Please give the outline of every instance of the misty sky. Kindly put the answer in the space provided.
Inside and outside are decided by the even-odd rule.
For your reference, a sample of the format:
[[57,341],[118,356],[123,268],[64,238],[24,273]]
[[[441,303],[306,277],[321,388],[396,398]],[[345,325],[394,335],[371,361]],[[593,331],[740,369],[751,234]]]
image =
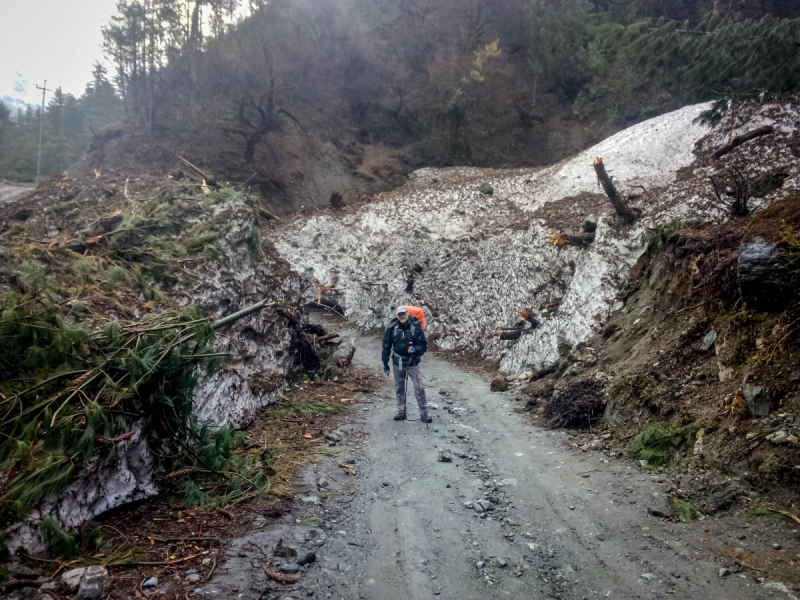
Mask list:
[[41,102],[41,94],[34,87],[46,78],[49,89],[61,86],[64,91],[78,96],[83,93],[86,83],[90,80],[93,62],[102,59],[102,44],[101,26],[106,24],[115,10],[116,0],[0,0],[0,96],[8,95],[34,103]]

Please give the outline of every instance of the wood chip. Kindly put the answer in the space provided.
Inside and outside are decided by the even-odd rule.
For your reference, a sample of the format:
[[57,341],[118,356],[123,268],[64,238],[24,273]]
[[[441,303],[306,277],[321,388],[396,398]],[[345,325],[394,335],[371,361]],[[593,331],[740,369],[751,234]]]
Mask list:
[[291,584],[298,582],[298,578],[294,577],[284,574],[273,571],[265,566],[262,567],[267,577],[272,580],[282,583]]

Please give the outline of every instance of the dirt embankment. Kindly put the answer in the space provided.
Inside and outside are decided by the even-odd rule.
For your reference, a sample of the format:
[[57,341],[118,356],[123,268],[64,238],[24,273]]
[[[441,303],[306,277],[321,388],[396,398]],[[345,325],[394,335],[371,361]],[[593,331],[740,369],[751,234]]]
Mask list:
[[169,134],[148,134],[127,123],[122,122],[111,125],[94,139],[84,156],[66,173],[72,177],[92,177],[97,173],[106,174],[112,172],[132,174],[132,179],[140,175],[160,177],[192,177],[196,173],[178,158],[183,157],[203,172],[222,182],[229,181],[243,189],[261,195],[263,205],[269,212],[281,216],[290,214],[304,207],[314,208],[340,206],[334,196],[348,205],[403,184],[414,164],[402,152],[379,145],[359,142],[346,136],[317,137],[297,129],[278,130],[266,135],[253,162],[249,164],[243,163],[241,144],[230,136],[221,136],[215,131],[174,131]]
[[601,332],[566,353],[557,362],[533,375],[524,389],[535,418],[556,426],[587,428],[575,445],[631,454],[650,468],[676,473],[675,498],[697,502],[700,509],[709,513],[737,506],[746,510],[778,506],[800,517],[797,492],[800,488],[800,381],[797,354],[800,349],[800,300],[797,267],[800,251],[795,233],[800,222],[800,197],[792,193],[752,216],[694,230],[677,225],[654,232],[651,248],[631,270],[629,285],[619,294],[624,306],[612,315]]

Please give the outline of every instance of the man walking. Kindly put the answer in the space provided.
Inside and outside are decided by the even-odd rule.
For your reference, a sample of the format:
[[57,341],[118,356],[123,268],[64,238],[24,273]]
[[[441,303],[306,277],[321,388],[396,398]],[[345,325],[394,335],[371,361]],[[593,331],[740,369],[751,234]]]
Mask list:
[[406,420],[406,389],[408,378],[411,381],[419,408],[422,422],[427,423],[432,422],[427,413],[426,398],[419,367],[420,359],[427,349],[427,344],[424,332],[419,321],[414,317],[410,316],[405,306],[399,306],[396,311],[397,316],[388,325],[383,340],[382,358],[385,374],[389,375],[389,359],[392,359],[398,411],[393,420]]

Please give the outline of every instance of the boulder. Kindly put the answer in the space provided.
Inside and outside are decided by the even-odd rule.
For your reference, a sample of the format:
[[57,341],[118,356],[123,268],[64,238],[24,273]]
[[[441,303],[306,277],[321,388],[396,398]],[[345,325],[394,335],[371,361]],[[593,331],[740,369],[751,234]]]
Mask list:
[[559,356],[564,357],[568,356],[573,347],[573,345],[566,337],[561,335],[557,335],[557,347]]
[[587,346],[580,347],[576,346],[571,352],[571,357],[578,362],[585,366],[589,367],[595,365],[597,362],[597,356],[594,348]]
[[704,337],[700,347],[700,351],[707,351],[713,346],[717,339],[718,335],[716,331],[712,330]]
[[602,440],[598,439],[595,439],[581,447],[583,451],[600,451],[604,449],[604,444]]
[[505,375],[501,374],[493,379],[490,385],[491,392],[498,392],[507,391],[509,384]]
[[706,502],[707,512],[710,513],[729,510],[736,501],[737,495],[733,489],[729,489],[725,488],[714,492],[709,495]]
[[494,191],[493,187],[488,183],[484,183],[480,185],[479,191],[483,194],[488,195],[492,195]]
[[66,590],[73,593],[77,591],[80,585],[81,580],[87,568],[76,568],[64,572],[61,577],[61,584]]
[[751,308],[762,311],[773,312],[783,310],[793,298],[792,271],[785,256],[781,253],[776,244],[757,236],[754,241],[742,244],[739,249],[738,268],[739,285],[742,298]]
[[289,563],[281,565],[279,569],[281,573],[292,575],[296,574],[300,571],[300,566],[296,563]]
[[601,334],[604,339],[607,339],[611,337],[618,331],[621,329],[621,325],[614,323],[605,326],[603,329]]
[[522,389],[522,393],[535,398],[551,396],[554,388],[553,381],[541,379],[542,380],[535,381],[527,385]]
[[335,356],[338,358],[346,359],[352,350],[355,346],[355,338],[351,336],[342,336],[339,340],[339,344],[336,348],[334,352]]
[[765,387],[749,384],[744,385],[744,396],[748,410],[754,418],[762,418],[769,416],[772,399],[771,391]]
[[307,553],[301,558],[297,560],[297,564],[301,565],[307,565],[312,563],[316,561],[316,553],[312,551]]
[[767,441],[769,441],[774,444],[777,445],[785,444],[789,442],[789,435],[786,431],[782,430],[778,430],[766,436]]
[[110,586],[110,577],[107,570],[103,567],[98,565],[92,565],[87,568],[81,580],[79,587],[77,596],[78,600],[100,600],[107,597]]

